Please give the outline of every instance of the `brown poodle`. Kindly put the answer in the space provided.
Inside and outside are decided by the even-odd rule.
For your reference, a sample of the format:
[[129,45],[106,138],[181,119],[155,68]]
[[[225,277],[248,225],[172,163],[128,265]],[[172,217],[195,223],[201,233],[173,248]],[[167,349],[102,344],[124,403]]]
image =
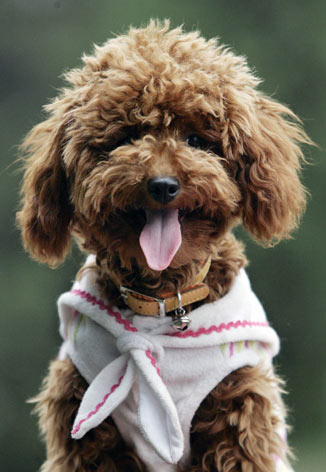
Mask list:
[[241,223],[255,239],[269,245],[289,236],[297,226],[305,205],[305,190],[298,177],[304,157],[299,145],[310,142],[294,113],[257,90],[260,81],[249,69],[245,60],[213,40],[205,41],[197,32],[185,33],[179,28],[169,30],[169,23],[150,22],[145,29],[130,29],[128,34],[111,39],[89,56],[83,56],[83,66],[64,75],[69,84],[46,109],[50,117],[32,129],[22,145],[26,155],[22,205],[18,218],[25,246],[34,258],[54,266],[63,261],[74,237],[82,250],[91,255],[72,289],[59,304],[64,345],[57,360],[53,361],[37,400],[41,429],[47,443],[47,456],[42,472],[137,471],[175,471],[266,472],[288,470],[285,411],[281,398],[282,383],[273,372],[270,359],[278,351],[278,341],[246,279],[243,246],[233,237],[232,228]]

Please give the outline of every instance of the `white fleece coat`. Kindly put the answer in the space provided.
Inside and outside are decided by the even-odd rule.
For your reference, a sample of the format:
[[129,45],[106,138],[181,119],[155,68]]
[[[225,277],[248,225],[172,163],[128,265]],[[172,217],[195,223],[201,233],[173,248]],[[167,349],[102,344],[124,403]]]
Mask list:
[[[269,325],[262,307],[252,290],[245,271],[241,270],[228,294],[218,301],[202,306],[190,313],[191,325],[186,332],[176,332],[171,326],[171,317],[160,318],[137,315],[130,310],[119,310],[100,297],[93,270],[88,270],[80,281],[74,283],[72,290],[62,295],[58,302],[61,323],[60,331],[64,340],[60,353],[61,358],[70,357],[81,374],[90,383],[81,403],[72,431],[72,438],[79,439],[111,414],[126,442],[133,446],[150,471],[168,472],[176,470],[175,464],[186,465],[190,452],[190,430],[193,417],[200,403],[215,386],[234,370],[244,366],[255,366],[262,359],[271,365],[271,359],[279,351],[279,339],[276,333]],[[281,464],[278,470],[285,470]]]

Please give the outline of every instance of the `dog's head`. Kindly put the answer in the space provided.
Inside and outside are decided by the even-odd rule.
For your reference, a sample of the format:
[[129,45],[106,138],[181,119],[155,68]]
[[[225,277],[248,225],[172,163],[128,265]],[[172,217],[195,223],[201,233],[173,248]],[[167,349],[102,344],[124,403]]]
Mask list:
[[50,117],[31,131],[22,145],[27,153],[23,192],[23,205],[18,217],[26,247],[36,259],[53,265],[64,259],[70,245],[71,234],[76,235],[85,249],[98,254],[118,254],[123,266],[130,267],[133,262],[157,270],[183,265],[193,259],[203,259],[233,225],[241,221],[256,239],[268,243],[287,237],[296,226],[305,204],[305,191],[298,177],[303,157],[299,145],[309,141],[292,111],[256,91],[259,81],[249,70],[245,60],[212,40],[207,42],[195,32],[186,34],[179,28],[170,31],[168,24],[150,23],[145,29],[131,29],[127,35],[118,37],[95,49],[94,56],[83,56],[84,67],[67,72],[66,79],[70,84],[47,108]]

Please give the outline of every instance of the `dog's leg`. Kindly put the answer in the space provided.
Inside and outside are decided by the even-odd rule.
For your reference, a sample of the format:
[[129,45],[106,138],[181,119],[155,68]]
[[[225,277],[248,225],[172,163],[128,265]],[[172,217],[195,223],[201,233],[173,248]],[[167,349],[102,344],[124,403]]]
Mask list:
[[282,419],[285,415],[284,406],[280,395],[282,383],[271,371],[260,366],[254,367],[244,367],[227,376],[208,396],[202,403],[194,418],[191,438],[192,446],[192,465],[187,472],[213,471],[224,472],[276,472],[275,461],[282,460],[286,463],[285,457],[289,451],[286,442],[279,433],[285,426]]
[[70,433],[75,416],[81,399],[87,387],[87,383],[80,375],[70,360],[63,361],[55,359],[50,366],[49,374],[44,381],[41,392],[35,400],[37,404],[35,411],[39,414],[41,431],[45,438],[47,447],[47,458],[41,469],[41,472],[89,472],[93,471],[100,472],[143,472],[145,468],[134,452],[128,448],[122,439],[112,419],[108,418],[100,426],[86,434],[84,438],[77,440],[72,439]]

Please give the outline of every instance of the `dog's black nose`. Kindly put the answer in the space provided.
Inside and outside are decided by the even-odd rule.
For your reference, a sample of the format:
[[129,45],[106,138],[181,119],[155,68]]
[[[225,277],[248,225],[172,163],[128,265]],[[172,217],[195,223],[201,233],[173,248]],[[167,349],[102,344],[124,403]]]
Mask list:
[[174,177],[156,177],[148,180],[147,185],[147,189],[152,198],[159,203],[166,204],[172,201],[176,197],[180,190],[180,184],[178,180]]

